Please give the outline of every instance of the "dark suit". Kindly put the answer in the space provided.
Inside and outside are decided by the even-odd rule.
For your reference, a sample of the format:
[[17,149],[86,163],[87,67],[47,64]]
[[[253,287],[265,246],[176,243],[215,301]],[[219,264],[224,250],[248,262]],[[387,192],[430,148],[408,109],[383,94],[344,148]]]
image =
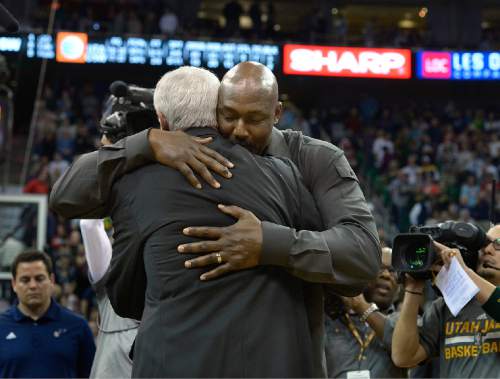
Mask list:
[[300,229],[321,229],[320,217],[312,198],[300,181],[300,174],[290,161],[276,158],[255,156],[242,147],[221,138],[215,130],[206,128],[188,129],[189,134],[215,137],[211,146],[235,164],[233,180],[221,180],[222,188],[218,190],[207,187],[197,190],[186,184],[183,176],[176,171],[157,164],[146,166],[124,176],[112,188],[111,214],[115,227],[113,258],[107,284],[110,300],[118,314],[125,317],[143,318],[136,342],[133,376],[144,377],[304,377],[313,376],[312,336],[310,332],[305,293],[306,283],[281,268],[273,266],[262,266],[234,273],[213,281],[201,282],[198,276],[207,269],[184,269],[184,262],[189,256],[179,254],[176,249],[179,244],[194,241],[180,234],[183,227],[197,225],[226,226],[235,221],[217,210],[217,203],[234,204],[250,210],[261,220],[277,223]]

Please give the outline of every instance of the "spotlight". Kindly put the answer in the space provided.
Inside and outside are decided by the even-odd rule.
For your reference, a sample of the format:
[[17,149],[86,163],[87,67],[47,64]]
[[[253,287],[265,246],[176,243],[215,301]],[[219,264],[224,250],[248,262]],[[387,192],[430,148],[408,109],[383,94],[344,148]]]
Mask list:
[[427,7],[423,7],[419,10],[418,14],[420,18],[425,18],[428,12],[428,8]]

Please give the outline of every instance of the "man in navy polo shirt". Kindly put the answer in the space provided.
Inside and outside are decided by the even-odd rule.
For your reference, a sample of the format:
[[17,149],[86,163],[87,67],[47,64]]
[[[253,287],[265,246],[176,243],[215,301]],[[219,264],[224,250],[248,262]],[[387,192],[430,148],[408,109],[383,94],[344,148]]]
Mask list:
[[88,378],[95,352],[95,346],[92,333],[85,320],[59,305],[51,297],[54,284],[54,276],[50,259],[45,253],[31,250],[19,254],[12,265],[12,286],[18,298],[19,302],[0,315],[0,377],[18,378],[23,377],[39,378],[43,377],[62,378]]

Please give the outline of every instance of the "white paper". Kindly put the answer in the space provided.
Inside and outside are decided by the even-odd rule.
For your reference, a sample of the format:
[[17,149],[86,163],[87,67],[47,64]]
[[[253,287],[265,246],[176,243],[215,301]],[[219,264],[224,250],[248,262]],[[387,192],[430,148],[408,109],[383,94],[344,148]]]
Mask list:
[[479,292],[479,288],[475,284],[469,277],[456,258],[454,256],[448,269],[444,265],[437,276],[435,283],[442,293],[445,302],[453,315],[456,316],[469,301]]
[[360,371],[348,371],[347,374],[347,379],[370,379],[370,371],[368,370],[362,370]]

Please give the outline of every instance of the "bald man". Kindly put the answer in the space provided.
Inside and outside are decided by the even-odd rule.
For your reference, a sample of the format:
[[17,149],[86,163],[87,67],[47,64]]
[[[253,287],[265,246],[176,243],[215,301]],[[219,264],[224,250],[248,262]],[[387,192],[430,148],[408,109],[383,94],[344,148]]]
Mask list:
[[[209,240],[201,243],[178,246],[180,253],[199,253],[200,257],[186,261],[187,269],[218,265],[203,275],[204,279],[214,279],[226,273],[263,265],[280,267],[309,283],[306,290],[311,337],[314,344],[315,376],[325,376],[323,297],[322,283],[331,285],[336,292],[348,296],[358,295],[368,282],[376,278],[380,265],[380,250],[375,224],[355,175],[341,150],[331,144],[304,136],[300,132],[288,131],[281,132],[273,127],[281,117],[282,106],[278,99],[278,86],[273,73],[260,63],[245,62],[236,66],[224,76],[219,94],[218,113],[219,129],[224,136],[254,152],[289,158],[297,165],[303,177],[304,183],[312,194],[319,210],[326,230],[322,232],[295,229],[273,223],[263,222],[249,211],[242,211],[234,225],[223,228],[187,228],[184,233],[192,237],[201,236]],[[64,217],[101,217],[106,214],[106,204],[113,182],[129,171],[154,160],[180,170],[194,186],[201,187],[201,183],[193,178],[194,169],[214,188],[224,185],[223,178],[230,176],[227,169],[232,164],[206,146],[178,132],[151,130],[124,139],[119,144],[85,155],[76,162],[55,185],[50,197],[50,207]],[[217,182],[206,167],[215,169],[220,175]],[[223,261],[218,263],[219,253]]]

